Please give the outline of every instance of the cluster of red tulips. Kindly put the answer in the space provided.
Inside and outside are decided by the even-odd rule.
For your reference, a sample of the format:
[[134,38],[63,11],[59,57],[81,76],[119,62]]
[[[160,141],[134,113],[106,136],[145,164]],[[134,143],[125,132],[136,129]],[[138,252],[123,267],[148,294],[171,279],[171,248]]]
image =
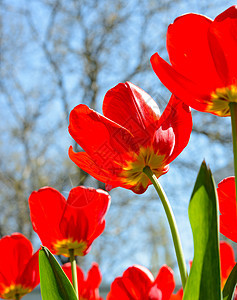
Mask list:
[[[188,274],[177,227],[170,203],[158,180],[160,176],[168,172],[170,163],[177,157],[188,144],[192,128],[191,108],[223,117],[231,116],[235,175],[237,176],[237,6],[232,6],[212,20],[202,15],[190,13],[177,18],[167,29],[167,48],[170,64],[165,61],[156,52],[151,58],[152,67],[161,81],[172,93],[170,100],[162,115],[156,102],[142,89],[129,82],[119,84],[106,93],[103,103],[103,116],[82,104],[75,107],[70,114],[69,133],[84,151],[76,153],[71,146],[68,155],[76,165],[100,181],[104,182],[108,191],[117,187],[129,189],[138,194],[144,193],[149,185],[153,184],[164,207],[171,232],[182,284],[182,288],[174,293],[175,285],[173,271],[166,265],[162,266],[155,279],[148,269],[139,265],[131,266],[119,277],[114,280],[106,300],[172,300],[176,299],[193,300],[226,300],[237,299],[236,285],[237,281],[237,265],[235,261],[233,248],[226,242],[219,242],[219,233],[237,243],[237,233],[236,177],[229,177],[220,182],[216,190],[210,169],[202,163],[193,191],[189,205],[189,217],[193,233],[194,247],[194,257]],[[42,298],[48,300],[61,299],[100,300],[99,287],[102,278],[97,263],[93,265],[86,278],[76,263],[75,256],[83,256],[89,253],[93,241],[102,234],[105,227],[105,216],[110,204],[110,195],[102,190],[80,186],[71,189],[67,201],[59,191],[48,186],[33,192],[28,199],[32,224],[42,243],[42,247],[34,255],[30,241],[20,233],[15,233],[0,240],[0,298],[20,300],[40,282]],[[66,256],[71,261],[61,267],[52,254]]]

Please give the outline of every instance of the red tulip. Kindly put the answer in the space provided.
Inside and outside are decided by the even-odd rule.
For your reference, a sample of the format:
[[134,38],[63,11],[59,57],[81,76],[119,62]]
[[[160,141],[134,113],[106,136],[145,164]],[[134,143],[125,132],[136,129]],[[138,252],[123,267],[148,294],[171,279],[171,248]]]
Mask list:
[[174,94],[188,105],[200,111],[207,112],[220,116],[230,116],[229,102],[237,102],[237,62],[236,58],[237,48],[237,6],[232,6],[212,20],[202,15],[194,14],[190,13],[179,17],[168,27],[167,36],[167,49],[171,65],[164,61],[156,52],[151,58],[151,63],[155,72],[165,86]]
[[[223,289],[227,279],[236,263],[235,260],[234,251],[231,245],[226,242],[220,242],[220,253],[221,271],[221,285]],[[233,300],[237,300],[237,286],[235,289],[234,296]]]
[[32,193],[29,199],[30,212],[33,228],[40,238],[43,245],[47,247],[55,254],[69,256],[69,250],[74,248],[74,255],[84,255],[88,253],[92,243],[103,231],[105,226],[105,222],[104,218],[110,203],[110,197],[108,193],[100,189],[86,188],[82,186],[71,189],[67,200],[56,190],[50,187],[46,187]]
[[31,242],[23,235],[19,233],[15,233],[11,235],[3,237],[0,241],[0,297],[4,299],[21,299],[25,295],[30,292],[38,285],[40,280],[39,275],[38,251],[33,255],[33,248]]
[[219,200],[219,209],[221,214],[220,217],[220,232],[225,236],[235,242],[237,242],[237,208],[236,204],[235,187],[235,177],[228,177],[221,181],[218,185],[217,191]]
[[222,288],[223,288],[226,281],[232,270],[235,265],[235,262],[234,251],[230,244],[226,243],[228,242],[220,242],[220,253],[221,271],[221,284]]
[[164,265],[159,271],[155,280],[153,276],[149,270],[141,266],[136,265],[129,268],[124,272],[122,277],[119,277],[114,280],[111,286],[111,289],[107,297],[107,300],[121,300],[119,299],[128,300],[159,300],[182,299],[182,291],[175,295],[171,295],[175,287],[173,272],[170,268]]
[[170,300],[182,300],[183,296],[183,289],[181,288],[176,294],[172,294],[170,298]]
[[191,114],[189,108],[179,100],[173,96],[161,117],[157,103],[150,96],[141,89],[131,83],[127,82],[125,84],[121,83],[109,90],[105,96],[103,104],[103,110],[104,116],[98,113],[84,105],[79,105],[73,109],[70,115],[70,119],[69,132],[74,139],[86,152],[75,153],[70,146],[69,155],[72,161],[82,169],[102,182],[106,183],[106,188],[110,189],[118,186],[130,189],[139,194],[144,192],[151,183],[143,171],[144,167],[149,166],[158,179],[158,177],[168,172],[170,162],[174,160],[186,146],[188,142],[192,128],[192,123]]
[[[102,300],[104,299],[99,296],[99,286],[101,282],[102,278],[102,276],[97,263],[93,263],[93,264],[90,270],[88,272],[87,277],[85,280],[83,271],[77,266],[78,287],[79,296],[79,300]],[[62,266],[62,268],[68,277],[72,283],[71,264],[67,263]]]

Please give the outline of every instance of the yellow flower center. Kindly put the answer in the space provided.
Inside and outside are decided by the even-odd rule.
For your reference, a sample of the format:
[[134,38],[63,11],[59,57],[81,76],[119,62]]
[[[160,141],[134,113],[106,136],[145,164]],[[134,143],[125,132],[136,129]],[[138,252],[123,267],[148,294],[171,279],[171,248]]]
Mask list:
[[123,168],[121,175],[123,183],[127,185],[134,186],[139,183],[142,184],[143,188],[147,187],[149,180],[147,176],[143,171],[144,167],[149,166],[152,171],[156,176],[157,178],[164,174],[168,171],[168,167],[165,163],[165,155],[159,155],[158,153],[154,153],[153,149],[150,147],[146,148],[142,147],[140,150],[139,154],[133,153],[131,154],[132,160],[126,161],[126,165]]
[[2,295],[4,298],[5,299],[19,299],[21,298],[28,293],[30,293],[32,289],[27,287],[23,287],[22,285],[16,285],[12,284],[11,286],[5,287],[5,289]]
[[85,255],[83,254],[87,247],[87,243],[83,241],[76,241],[71,238],[67,239],[65,239],[57,241],[53,246],[55,251],[57,255],[63,255],[67,257],[70,257],[69,250],[72,249],[74,250],[74,255],[77,256],[81,256]]
[[237,102],[237,86],[235,85],[231,85],[230,87],[218,88],[217,88],[215,92],[212,92],[211,97],[211,101],[208,105],[207,110],[211,112],[214,112],[216,115],[224,117],[225,116],[230,116],[230,110],[229,103],[233,102]]

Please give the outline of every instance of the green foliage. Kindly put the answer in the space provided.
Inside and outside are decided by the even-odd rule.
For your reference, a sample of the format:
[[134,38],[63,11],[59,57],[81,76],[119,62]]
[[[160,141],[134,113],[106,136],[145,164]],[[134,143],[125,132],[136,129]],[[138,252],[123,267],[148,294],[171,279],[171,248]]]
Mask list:
[[223,300],[232,300],[234,291],[237,283],[237,262],[235,266],[232,270],[232,271],[229,276],[227,280],[222,293],[223,295]]
[[41,294],[43,300],[77,300],[77,298],[74,289],[69,280],[60,266],[57,261],[51,253],[46,247],[42,247],[42,248],[39,252],[39,262],[40,278]]
[[189,206],[189,217],[193,233],[194,247],[194,257],[190,273],[184,293],[183,300],[201,300],[205,299],[212,300],[218,300],[222,299],[221,291],[220,270],[219,247],[218,212],[218,205],[216,193],[216,189],[210,169],[206,165],[203,161],[194,187]]

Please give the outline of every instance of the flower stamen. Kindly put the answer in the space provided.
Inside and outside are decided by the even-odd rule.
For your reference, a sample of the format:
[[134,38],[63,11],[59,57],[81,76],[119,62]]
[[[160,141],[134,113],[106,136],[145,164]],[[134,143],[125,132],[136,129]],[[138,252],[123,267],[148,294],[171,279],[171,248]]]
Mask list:
[[233,102],[237,103],[237,86],[235,85],[231,85],[230,87],[218,88],[213,92],[211,94],[211,99],[209,103],[208,104],[207,110],[214,113],[219,116],[230,116],[230,110],[229,103]]
[[67,239],[59,240],[55,243],[54,243],[53,247],[57,255],[63,255],[70,258],[69,249],[73,249],[74,251],[75,256],[83,256],[85,251],[87,247],[87,245],[85,242],[81,241],[76,241],[71,238]]
[[154,173],[157,177],[157,178],[164,174],[168,171],[168,167],[165,163],[165,155],[160,155],[159,153],[155,153],[151,146],[146,148],[142,147],[140,150],[139,154],[133,152],[130,156],[131,160],[126,161],[126,163],[123,167],[123,169],[120,175],[124,184],[133,186],[139,183],[145,188],[148,184],[149,180],[143,170],[148,165]]
[[25,287],[20,284],[17,285],[13,284],[9,286],[6,286],[4,292],[1,294],[3,295],[5,299],[16,299],[16,296],[17,294],[19,299],[30,292],[31,292],[32,289]]

